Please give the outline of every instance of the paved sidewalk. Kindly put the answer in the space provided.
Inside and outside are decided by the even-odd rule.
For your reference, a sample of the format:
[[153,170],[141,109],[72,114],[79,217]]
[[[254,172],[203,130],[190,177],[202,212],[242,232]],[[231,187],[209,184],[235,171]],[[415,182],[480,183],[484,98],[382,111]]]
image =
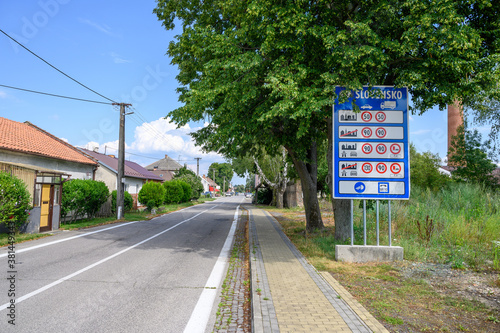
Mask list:
[[350,295],[329,273],[316,271],[281,231],[278,222],[265,211],[246,205],[250,215],[250,258],[252,285],[252,322],[253,332],[259,333],[264,332],[365,332],[389,332]]

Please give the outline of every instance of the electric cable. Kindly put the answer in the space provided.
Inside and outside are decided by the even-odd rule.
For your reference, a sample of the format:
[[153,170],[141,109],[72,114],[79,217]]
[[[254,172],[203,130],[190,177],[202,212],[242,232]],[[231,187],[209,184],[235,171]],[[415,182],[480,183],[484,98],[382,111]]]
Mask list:
[[92,89],[75,79],[63,72],[42,58],[23,45],[15,39],[9,35],[1,29],[0,30],[1,34],[2,33],[16,43],[36,57],[57,71],[73,81],[94,93],[105,99],[114,103],[116,103],[116,102],[99,93]]
[[101,104],[112,105],[112,103],[107,102],[103,102],[90,100],[72,97],[54,94],[37,91],[26,89],[11,86],[0,84],[0,87],[8,88],[22,91],[34,93],[56,97],[74,100],[96,103]]

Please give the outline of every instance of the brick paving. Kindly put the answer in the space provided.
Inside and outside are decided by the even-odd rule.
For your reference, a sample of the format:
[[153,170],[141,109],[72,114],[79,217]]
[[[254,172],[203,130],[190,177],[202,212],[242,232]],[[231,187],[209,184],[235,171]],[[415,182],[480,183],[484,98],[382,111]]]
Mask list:
[[252,318],[253,332],[378,332],[389,332],[348,293],[329,273],[316,271],[281,231],[277,222],[265,211],[248,206],[250,214],[250,258],[252,289]]

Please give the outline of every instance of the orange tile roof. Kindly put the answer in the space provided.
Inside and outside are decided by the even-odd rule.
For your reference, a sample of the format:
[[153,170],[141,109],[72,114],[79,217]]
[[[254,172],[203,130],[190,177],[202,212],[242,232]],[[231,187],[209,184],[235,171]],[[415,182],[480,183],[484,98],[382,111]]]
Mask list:
[[57,159],[92,165],[96,165],[98,163],[74,147],[60,139],[34,125],[28,122],[22,123],[17,122],[4,118],[0,117],[0,149],[2,149]]

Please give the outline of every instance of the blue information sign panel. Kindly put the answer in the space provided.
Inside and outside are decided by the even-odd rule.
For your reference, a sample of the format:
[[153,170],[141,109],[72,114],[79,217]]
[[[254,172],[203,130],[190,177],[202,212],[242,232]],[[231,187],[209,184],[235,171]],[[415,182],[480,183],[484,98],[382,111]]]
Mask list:
[[[385,199],[398,200],[409,199],[410,193],[410,183],[408,113],[408,96],[406,88],[396,88],[389,86],[375,86],[370,88],[364,86],[362,90],[348,91],[341,87],[336,88],[336,95],[346,94],[350,97],[346,101],[340,104],[337,96],[333,109],[333,117],[334,121],[333,132],[334,143],[333,148],[334,198],[353,199]],[[357,104],[358,110],[353,107],[353,103]]]

